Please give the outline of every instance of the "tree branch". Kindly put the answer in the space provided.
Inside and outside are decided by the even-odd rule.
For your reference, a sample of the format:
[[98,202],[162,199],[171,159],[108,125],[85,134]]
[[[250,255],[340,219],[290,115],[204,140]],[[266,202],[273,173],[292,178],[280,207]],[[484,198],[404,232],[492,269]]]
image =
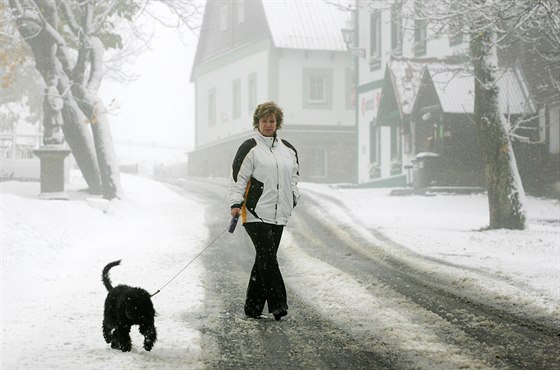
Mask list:
[[117,0],[112,0],[111,2],[101,14],[97,15],[93,21],[92,26],[93,27],[92,31],[94,32],[98,32],[102,27],[105,22],[107,17],[112,12],[114,8],[117,3]]
[[104,48],[102,43],[100,39],[96,37],[92,37],[90,40],[90,64],[91,62],[90,74],[87,86],[87,91],[90,96],[96,96],[102,81],[104,73],[103,68],[103,62]]
[[73,11],[70,6],[66,0],[57,0],[58,5],[59,7],[62,11],[63,16],[66,20],[69,27],[76,37],[79,37],[81,29],[78,22],[77,21]]

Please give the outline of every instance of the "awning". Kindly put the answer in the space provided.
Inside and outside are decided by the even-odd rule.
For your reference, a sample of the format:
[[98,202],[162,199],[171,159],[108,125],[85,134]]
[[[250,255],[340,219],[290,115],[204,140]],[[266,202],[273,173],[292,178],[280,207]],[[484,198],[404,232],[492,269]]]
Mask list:
[[[464,66],[455,66],[437,63],[426,64],[425,72],[432,81],[443,112],[446,113],[473,114],[474,110],[474,77],[472,71],[465,70]],[[502,110],[504,114],[520,114],[534,112],[534,108],[531,101],[528,96],[528,91],[522,78],[518,71],[510,69],[504,69],[499,75],[497,82],[500,93],[499,99]],[[418,90],[418,95],[425,93],[433,93],[433,90],[427,88],[427,86],[423,86]]]
[[[377,117],[376,124],[381,125],[392,125],[399,124],[415,110],[423,109],[427,103],[445,113],[468,114],[474,113],[474,76],[471,68],[461,64],[449,64],[437,61],[424,62],[407,60],[390,60],[387,65]],[[504,69],[499,75],[497,82],[500,92],[500,102],[502,111],[506,114],[518,115],[535,111],[525,83],[519,71],[512,69]]]
[[403,117],[407,116],[411,113],[416,96],[421,82],[425,67],[424,64],[407,60],[390,60],[387,64],[377,118],[377,123],[381,125],[390,125],[400,123]]

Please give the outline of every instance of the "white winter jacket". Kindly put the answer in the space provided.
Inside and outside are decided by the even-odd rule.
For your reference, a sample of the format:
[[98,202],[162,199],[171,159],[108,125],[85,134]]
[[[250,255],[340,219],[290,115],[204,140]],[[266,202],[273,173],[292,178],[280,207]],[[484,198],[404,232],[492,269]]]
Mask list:
[[286,225],[293,209],[299,198],[297,184],[299,180],[299,165],[296,149],[286,141],[275,137],[265,137],[258,130],[254,137],[245,141],[239,148],[232,165],[232,172],[229,193],[230,204],[232,208],[241,207],[241,219],[243,223],[252,222],[262,222],[281,225]]

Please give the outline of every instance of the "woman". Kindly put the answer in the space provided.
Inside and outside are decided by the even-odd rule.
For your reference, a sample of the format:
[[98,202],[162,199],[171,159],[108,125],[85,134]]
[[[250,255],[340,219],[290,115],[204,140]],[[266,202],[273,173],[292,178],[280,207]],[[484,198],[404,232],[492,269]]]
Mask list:
[[283,123],[283,111],[273,102],[267,102],[257,106],[253,116],[253,126],[256,131],[254,137],[245,141],[239,148],[232,164],[232,175],[229,195],[232,217],[240,217],[243,224],[255,247],[256,255],[247,290],[244,311],[247,316],[260,319],[266,302],[269,311],[278,320],[287,315],[288,306],[285,287],[277,260],[277,253],[283,230],[299,197],[297,185],[299,178],[299,166],[297,152],[293,146],[277,136],[277,130],[281,128]]

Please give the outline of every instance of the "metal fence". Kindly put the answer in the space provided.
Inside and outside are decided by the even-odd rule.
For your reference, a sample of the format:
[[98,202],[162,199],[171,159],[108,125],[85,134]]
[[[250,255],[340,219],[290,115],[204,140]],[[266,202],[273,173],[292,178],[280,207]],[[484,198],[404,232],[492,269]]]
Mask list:
[[5,159],[32,159],[34,156],[32,151],[40,147],[42,140],[42,134],[38,133],[37,134],[7,133],[0,133],[0,158]]

